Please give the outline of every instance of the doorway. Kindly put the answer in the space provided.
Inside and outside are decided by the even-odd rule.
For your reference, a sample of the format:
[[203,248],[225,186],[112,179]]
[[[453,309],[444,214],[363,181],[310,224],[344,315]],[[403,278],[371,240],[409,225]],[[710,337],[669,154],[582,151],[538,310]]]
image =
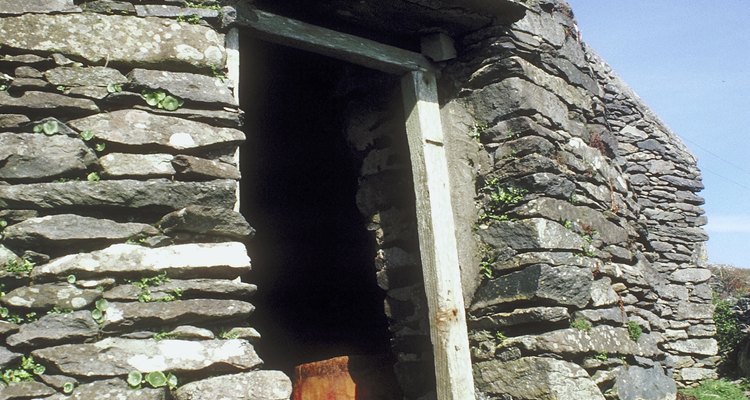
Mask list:
[[360,163],[350,149],[344,136],[342,111],[345,104],[337,87],[347,67],[345,63],[322,56],[257,40],[243,34],[240,41],[241,67],[240,104],[246,113],[245,130],[248,139],[241,151],[242,184],[241,191],[241,211],[258,232],[248,246],[254,263],[251,279],[259,288],[252,301],[257,306],[252,321],[263,336],[258,352],[268,368],[281,370],[291,375],[295,365],[348,354],[390,354],[388,323],[383,310],[384,291],[377,286],[374,265],[376,242],[356,204]]

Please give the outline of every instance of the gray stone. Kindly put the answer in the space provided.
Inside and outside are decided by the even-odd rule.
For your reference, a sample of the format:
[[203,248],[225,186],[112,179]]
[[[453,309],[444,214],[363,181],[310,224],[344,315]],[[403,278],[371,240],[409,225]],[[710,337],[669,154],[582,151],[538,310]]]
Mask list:
[[72,248],[82,251],[100,248],[118,242],[123,242],[130,238],[138,236],[149,236],[159,234],[158,230],[150,225],[138,223],[120,223],[106,219],[101,219],[70,214],[61,214],[30,219],[7,228],[4,232],[5,240],[7,244],[18,248],[33,249],[50,253],[63,251],[68,252]]
[[0,128],[15,128],[23,125],[31,121],[30,119],[24,115],[20,114],[0,114]]
[[661,366],[657,364],[650,368],[645,368],[638,366],[626,366],[620,369],[616,381],[614,391],[620,400],[676,400],[677,388],[673,379],[667,375]]
[[20,326],[14,323],[12,323],[5,321],[0,321],[0,337],[4,337],[19,330]]
[[710,303],[695,303],[683,301],[678,303],[676,308],[675,319],[684,320],[709,319],[713,317],[714,306]]
[[20,346],[39,347],[71,342],[82,341],[96,336],[99,332],[99,327],[96,321],[92,317],[90,311],[78,311],[71,313],[49,314],[36,321],[28,323],[22,325],[18,333],[9,336],[6,340],[9,345],[15,347]]
[[183,155],[178,155],[172,160],[172,164],[178,175],[181,179],[192,180],[217,179],[232,179],[239,180],[241,176],[239,169],[232,165],[218,161],[196,157]]
[[155,109],[147,106],[135,105],[133,109],[148,111],[157,114],[183,118],[187,120],[206,123],[212,126],[236,128],[241,128],[243,124],[243,114],[241,110],[233,110],[229,111],[225,109],[221,110],[207,110],[183,107],[174,111],[169,111],[157,108]]
[[[170,338],[185,340],[211,340],[216,338],[213,332],[210,330],[193,326],[186,325],[184,326],[180,326],[168,332]],[[239,339],[243,339],[238,337],[237,337]]]
[[56,393],[55,390],[40,382],[32,381],[26,381],[24,382],[12,382],[6,385],[0,386],[0,399],[9,400],[21,400],[44,397],[52,395]]
[[106,177],[121,178],[126,177],[167,177],[174,176],[176,172],[172,165],[173,156],[169,154],[138,154],[116,153],[109,153],[99,159],[99,163],[102,169],[101,176]]
[[253,236],[255,232],[242,215],[238,212],[222,208],[216,208],[197,206],[190,206],[166,215],[157,223],[162,231],[168,235],[173,235],[182,232],[196,234],[227,237],[242,240],[246,239]]
[[17,307],[31,309],[48,309],[57,308],[63,310],[74,310],[84,308],[91,304],[101,296],[102,291],[93,289],[83,289],[67,283],[52,283],[48,284],[39,284],[28,286],[22,286],[11,291],[4,296],[0,298],[0,302],[7,306]]
[[680,269],[676,271],[669,275],[669,279],[676,282],[683,283],[691,282],[692,283],[698,283],[708,281],[711,277],[711,271],[706,268],[687,268],[683,269]]
[[136,5],[135,8],[136,12],[139,17],[171,17],[196,15],[202,18],[217,18],[219,15],[219,11],[205,8],[194,8],[166,5]]
[[626,313],[618,307],[614,307],[612,308],[588,310],[579,310],[574,313],[574,319],[582,318],[593,323],[603,322],[608,323],[613,323],[621,326],[627,322]]
[[567,250],[580,251],[589,244],[578,236],[558,223],[542,218],[534,218],[518,221],[500,221],[494,222],[486,229],[480,229],[479,234],[486,243],[492,246],[499,247],[509,246],[515,250],[537,250],[541,249],[552,250]]
[[253,347],[247,341],[235,339],[225,340],[186,341],[180,340],[146,340],[107,338],[95,343],[62,345],[33,351],[32,356],[39,362],[54,368],[63,374],[74,377],[105,377],[124,376],[135,369],[142,372],[157,371],[169,371],[178,376],[183,373],[198,374],[217,374],[239,372],[252,369],[260,365],[262,361],[258,357]]
[[16,15],[30,13],[42,13],[65,12],[80,12],[81,10],[75,6],[73,0],[33,0],[29,1],[7,0],[0,0],[0,15]]
[[93,67],[58,67],[47,71],[43,74],[47,81],[56,86],[64,86],[68,87],[81,86],[95,86],[106,87],[111,84],[123,84],[128,82],[128,79],[117,70],[112,68],[95,66]]
[[605,400],[599,389],[583,368],[573,363],[555,359],[538,357],[526,357],[521,359],[505,362],[497,360],[475,363],[474,368],[474,373],[477,389],[482,392],[494,395],[506,395],[515,400],[568,400],[572,399]]
[[591,303],[593,307],[598,307],[618,303],[619,297],[615,291],[611,288],[611,279],[607,277],[600,279],[593,282],[591,288]]
[[718,375],[715,369],[711,368],[699,368],[689,367],[687,368],[683,368],[679,371],[679,375],[682,379],[684,381],[700,382],[701,381],[717,379]]
[[157,389],[147,388],[134,389],[130,387],[124,379],[108,379],[106,380],[100,380],[78,386],[70,395],[58,394],[45,399],[48,400],[90,400],[94,399],[101,400],[166,400],[166,391],[162,388]]
[[255,329],[251,327],[235,327],[227,331],[226,335],[231,338],[244,339],[254,343],[261,339],[261,334]]
[[88,65],[101,65],[108,61],[114,65],[138,65],[142,67],[152,66],[167,69],[207,69],[211,66],[222,68],[225,63],[224,37],[211,28],[159,18],[134,18],[123,16],[86,13],[63,15],[36,15],[30,14],[0,19],[0,46],[37,52],[57,52],[81,59]]
[[[4,112],[11,112],[18,111],[60,115],[68,115],[72,116],[84,114],[92,114],[100,111],[97,105],[91,100],[71,97],[56,93],[33,91],[27,91],[18,97],[13,97],[4,91],[0,91],[0,107],[4,108]],[[6,19],[0,19],[0,26]]]
[[98,114],[69,122],[70,126],[81,131],[88,130],[94,133],[95,138],[111,143],[126,146],[141,146],[148,145],[175,150],[198,149],[219,145],[238,144],[245,139],[243,132],[235,129],[214,127],[206,124],[169,116],[163,116],[139,110],[121,110],[108,113]]
[[279,371],[254,371],[238,374],[215,377],[189,383],[179,388],[175,393],[175,400],[213,400],[217,399],[228,400],[286,400],[290,398],[292,391],[292,385],[290,379],[283,373]]
[[88,12],[106,14],[135,14],[135,8],[133,4],[125,1],[103,0],[94,0],[81,4],[82,11]]
[[583,308],[589,301],[592,276],[589,270],[577,267],[567,266],[551,267],[547,265],[533,265],[522,270],[490,280],[484,280],[476,292],[474,302],[470,308],[474,311],[484,308],[519,301],[545,301],[561,305],[569,305]]
[[9,262],[18,261],[19,257],[15,253],[4,246],[0,244],[0,266],[3,266],[9,263]]
[[87,182],[68,182],[42,183],[6,186],[0,186],[0,207],[22,209],[53,209],[79,207],[124,208],[166,212],[192,205],[201,205],[231,209],[234,205],[236,182],[229,180],[221,180],[205,182],[177,182],[163,179],[143,181],[130,180]]
[[106,87],[92,86],[81,86],[77,87],[72,87],[65,92],[74,96],[78,96],[87,97],[92,99],[99,100],[106,98],[110,94]]
[[666,343],[665,348],[686,354],[692,354],[712,356],[717,354],[718,350],[718,346],[716,340],[711,338],[712,339],[690,339]]
[[164,326],[191,325],[216,326],[223,322],[235,320],[246,320],[255,309],[250,303],[234,300],[192,299],[166,302],[141,303],[137,302],[127,303],[110,303],[106,311],[102,329],[109,332],[135,329],[153,326]]
[[505,340],[500,347],[519,347],[524,350],[536,353],[546,352],[564,355],[569,354],[582,354],[603,353],[652,357],[662,353],[658,346],[663,340],[662,336],[656,333],[642,334],[637,343],[630,339],[627,329],[603,325],[595,326],[588,331],[571,328],[547,332],[543,335],[536,336],[532,335],[515,337]]
[[7,180],[31,180],[50,179],[61,175],[82,174],[92,165],[96,163],[96,155],[79,139],[58,135],[49,136],[42,134],[30,134],[0,133],[0,179]]
[[54,260],[47,264],[35,267],[31,275],[36,280],[61,278],[73,274],[79,278],[88,279],[118,277],[138,279],[146,275],[151,276],[166,273],[169,277],[180,278],[227,278],[232,279],[248,272],[250,268],[250,260],[243,244],[234,242],[228,243],[194,244],[175,245],[156,248],[150,248],[129,244],[119,244],[97,251],[66,256]]
[[231,91],[225,82],[219,78],[198,74],[139,69],[135,69],[128,74],[131,84],[136,87],[154,90],[164,90],[184,100],[210,104],[210,108],[220,108],[224,106],[238,106]]
[[3,346],[4,347],[0,347],[0,369],[5,369],[20,360],[22,356],[22,354],[12,352]]
[[469,324],[472,328],[493,330],[497,330],[498,328],[533,323],[551,323],[569,320],[571,318],[566,307],[533,307],[529,308],[516,309],[510,312],[500,313],[496,313],[478,318],[470,318]]
[[63,391],[66,383],[69,383],[75,385],[79,383],[76,379],[64,376],[65,375],[55,375],[43,374],[39,376],[40,380],[47,385],[54,388],[59,391]]
[[[216,299],[230,298],[235,299],[246,299],[254,293],[255,293],[257,286],[242,282],[237,279],[233,280],[205,279],[182,280],[170,279],[162,284],[149,287],[150,296],[155,301],[161,299],[170,295],[177,291],[181,293],[183,298],[191,298],[208,297]],[[142,292],[140,288],[132,284],[127,284],[114,287],[104,293],[103,297],[110,300],[131,301],[139,300],[138,299]]]
[[43,74],[35,68],[28,66],[23,65],[16,68],[14,72],[15,78],[43,78]]

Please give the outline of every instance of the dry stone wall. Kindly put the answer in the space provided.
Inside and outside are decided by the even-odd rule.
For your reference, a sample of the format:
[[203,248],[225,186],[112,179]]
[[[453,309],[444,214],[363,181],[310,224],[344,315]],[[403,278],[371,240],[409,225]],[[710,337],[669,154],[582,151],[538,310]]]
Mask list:
[[289,399],[292,383],[282,372],[259,370],[263,363],[253,347],[260,335],[250,324],[254,306],[248,302],[257,288],[245,279],[251,266],[244,244],[255,232],[234,207],[240,175],[234,154],[245,137],[240,128],[241,115],[226,77],[224,35],[207,22],[218,22],[219,8],[210,4],[187,10],[182,2],[164,1],[146,5],[112,1],[41,0],[24,2],[0,0],[0,224],[2,228],[0,320],[2,386],[0,399],[215,399]]

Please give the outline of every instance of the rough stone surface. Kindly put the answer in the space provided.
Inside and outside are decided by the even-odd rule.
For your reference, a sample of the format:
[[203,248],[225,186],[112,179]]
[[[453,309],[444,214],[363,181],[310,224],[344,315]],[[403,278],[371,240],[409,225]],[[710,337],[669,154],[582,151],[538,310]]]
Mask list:
[[237,144],[245,139],[244,134],[239,130],[227,128],[218,128],[202,123],[169,116],[158,115],[139,110],[121,110],[109,113],[99,114],[69,122],[70,126],[81,131],[88,130],[94,133],[95,137],[110,143],[126,146],[157,146],[161,148],[174,150],[197,149],[218,145]]
[[[100,65],[107,61],[114,64],[127,65],[137,64],[143,67],[158,66],[164,68],[207,69],[211,66],[224,67],[225,57],[223,36],[206,27],[157,18],[131,18],[123,16],[92,14],[42,15],[29,14],[0,20],[0,45],[11,48],[26,49],[38,52],[57,52],[84,59],[88,65]],[[161,38],[156,42],[155,37]]]
[[12,352],[3,346],[0,350],[0,369],[4,369],[10,366],[15,363],[21,359],[22,354]]
[[619,400],[675,400],[677,393],[677,388],[675,382],[669,377],[665,373],[661,366],[657,365],[650,368],[645,368],[638,366],[628,366],[621,368],[617,376],[615,388]]
[[28,1],[6,0],[0,0],[0,15],[4,14],[9,15],[16,15],[30,13],[68,12],[80,12],[79,8],[75,6],[73,0],[44,0]]
[[15,347],[21,346],[28,347],[37,347],[48,346],[61,343],[67,343],[80,341],[94,337],[99,333],[99,327],[96,321],[92,317],[90,311],[78,311],[71,313],[49,314],[36,321],[22,325],[18,333],[9,336],[6,340],[9,345]]
[[716,339],[688,339],[686,340],[681,340],[670,343],[667,344],[667,347],[678,352],[688,354],[715,355],[718,350]]
[[65,249],[73,247],[83,250],[104,247],[109,244],[125,241],[132,237],[157,235],[158,230],[150,225],[138,223],[119,223],[111,220],[86,217],[70,214],[61,214],[30,219],[7,228],[4,232],[5,240],[9,245],[25,249],[32,249],[42,251]]
[[5,386],[0,387],[0,398],[9,400],[39,398],[42,396],[49,396],[55,394],[55,390],[42,383],[34,381],[28,381],[26,382],[13,382]]
[[24,209],[50,209],[74,207],[93,207],[131,209],[173,210],[183,208],[189,205],[199,205],[232,208],[235,201],[235,181],[221,180],[205,182],[176,182],[165,180],[152,180],[146,181],[122,180],[116,181],[45,183],[5,186],[0,186],[0,207]]
[[280,371],[254,371],[249,372],[206,379],[189,383],[179,388],[175,393],[175,400],[213,400],[217,399],[232,400],[286,400],[290,398],[292,391],[292,385],[290,379]]
[[560,360],[538,357],[528,357],[512,361],[504,362],[498,360],[478,363],[474,365],[474,373],[478,389],[482,392],[493,395],[507,395],[518,400],[567,400],[572,399],[605,400],[600,391],[583,368],[575,364]]
[[134,389],[130,387],[124,379],[106,379],[78,386],[71,395],[57,394],[48,398],[50,400],[89,400],[93,399],[110,400],[164,400],[167,398],[165,389],[146,388]]
[[137,87],[153,90],[164,90],[184,100],[211,104],[211,107],[222,106],[237,106],[231,91],[222,79],[199,74],[170,72],[154,70],[135,69],[128,74],[131,84]]
[[227,237],[242,240],[252,236],[255,232],[240,213],[226,209],[197,206],[190,206],[166,215],[157,224],[163,232],[170,236],[182,232],[196,234]]
[[538,218],[534,218],[518,221],[502,221],[494,223],[487,228],[479,231],[486,243],[498,246],[508,246],[516,250],[563,249],[579,251],[588,245],[582,238],[559,224],[546,219]]
[[5,296],[0,297],[0,301],[3,305],[31,309],[48,309],[57,308],[63,310],[74,310],[86,307],[92,303],[101,296],[102,291],[94,289],[79,288],[73,285],[66,283],[52,283],[19,287],[9,292]]
[[[26,91],[19,97],[13,97],[4,91],[0,91],[0,107],[3,107],[7,112],[11,112],[15,110],[32,110],[35,112],[59,115],[74,115],[89,114],[100,111],[98,106],[91,100],[87,99],[73,98],[61,94],[35,91]],[[5,19],[0,19],[0,27],[2,23]]]
[[521,271],[513,273],[491,280],[484,281],[476,291],[474,302],[470,308],[472,310],[519,301],[547,301],[562,305],[570,305],[582,308],[589,302],[592,277],[590,272],[582,268],[568,266],[552,267],[541,264],[528,267]]
[[96,162],[96,155],[81,140],[59,135],[48,136],[43,134],[28,134],[0,133],[0,179],[7,180],[33,180],[50,179],[58,176],[75,174],[84,175],[86,170]]
[[45,79],[53,85],[58,86],[72,87],[77,86],[95,86],[106,87],[111,84],[123,84],[128,82],[128,79],[117,70],[110,68],[93,66],[95,67],[60,67],[49,70],[44,73]]
[[145,275],[156,275],[164,273],[173,278],[190,277],[235,278],[249,271],[250,263],[244,244],[232,242],[228,243],[204,244],[189,244],[169,246],[154,249],[130,244],[119,244],[97,251],[66,256],[54,260],[47,264],[38,266],[31,272],[34,279],[51,279],[63,277],[73,274],[79,278],[129,277],[131,279],[138,279]]
[[[158,300],[172,294],[176,291],[180,292],[183,299],[188,298],[210,297],[216,299],[222,299],[226,298],[235,299],[248,299],[258,288],[254,285],[236,280],[203,279],[183,280],[171,279],[163,284],[148,287],[151,296],[153,300]],[[111,300],[116,300],[125,301],[129,300],[136,301],[142,292],[142,289],[132,284],[127,284],[114,287],[103,294],[104,298]]]
[[552,352],[560,354],[581,354],[604,353],[614,353],[626,355],[636,355],[644,357],[652,357],[658,355],[660,351],[657,345],[663,341],[662,336],[656,333],[643,334],[636,343],[631,340],[626,328],[617,328],[604,325],[594,327],[587,331],[572,328],[553,331],[540,336],[522,336],[509,339],[502,343],[503,347],[519,346],[525,350],[537,353]]
[[561,307],[531,307],[533,308],[518,309],[505,313],[496,313],[478,318],[470,319],[470,326],[482,329],[486,329],[497,330],[498,328],[533,323],[551,323],[569,320],[570,318],[567,308]]
[[252,346],[248,342],[238,339],[202,341],[163,340],[161,341],[108,338],[95,343],[85,344],[69,344],[36,350],[31,354],[40,362],[53,366],[63,374],[76,377],[103,377],[126,376],[130,371],[137,370],[142,372],[159,371],[170,371],[179,376],[180,373],[228,373],[249,370],[258,366],[261,362]]
[[101,175],[106,178],[155,177],[167,177],[174,176],[176,172],[172,165],[173,156],[169,154],[144,154],[110,153],[100,158],[99,163],[102,169]]
[[246,320],[255,309],[251,304],[235,300],[192,299],[167,302],[143,303],[110,303],[106,311],[102,329],[109,332],[135,329],[150,326],[173,326],[189,324],[194,325],[202,325],[206,327],[216,326],[220,323],[235,320]]
[[218,161],[205,159],[197,157],[182,155],[178,155],[172,160],[172,164],[177,172],[181,179],[191,179],[195,180],[212,179],[232,179],[239,180],[241,176],[239,169],[232,165]]

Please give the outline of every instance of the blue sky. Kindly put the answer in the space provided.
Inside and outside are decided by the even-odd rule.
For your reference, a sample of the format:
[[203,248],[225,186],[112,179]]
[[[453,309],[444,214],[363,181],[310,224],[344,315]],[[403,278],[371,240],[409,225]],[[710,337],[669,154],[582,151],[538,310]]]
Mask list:
[[710,220],[706,228],[710,236],[708,244],[709,261],[750,268],[750,22],[750,0],[568,0],[575,14],[584,41],[594,48],[672,130],[679,135],[698,158],[706,188],[701,194],[706,200],[705,209]]

